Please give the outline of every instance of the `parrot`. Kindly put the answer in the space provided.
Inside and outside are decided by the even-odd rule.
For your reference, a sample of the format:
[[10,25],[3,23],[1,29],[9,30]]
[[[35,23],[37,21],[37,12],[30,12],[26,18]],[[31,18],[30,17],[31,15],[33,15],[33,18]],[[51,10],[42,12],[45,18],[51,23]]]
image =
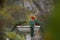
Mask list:
[[31,30],[31,37],[35,36],[34,35],[34,26],[36,25],[40,25],[40,21],[35,19],[34,16],[31,16],[31,19],[29,23]]
[[21,21],[17,23],[16,23],[14,27],[12,28],[11,32],[14,31],[17,25],[21,25],[27,22],[25,21]]

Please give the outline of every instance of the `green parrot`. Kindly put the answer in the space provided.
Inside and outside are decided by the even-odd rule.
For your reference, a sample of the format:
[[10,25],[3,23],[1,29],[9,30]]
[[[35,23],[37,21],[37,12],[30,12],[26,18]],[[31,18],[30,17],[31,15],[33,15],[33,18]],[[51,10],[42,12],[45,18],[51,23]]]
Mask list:
[[27,22],[25,21],[21,21],[17,23],[16,23],[14,27],[13,27],[11,31],[15,31],[13,30],[15,29],[17,25],[21,25]]
[[30,22],[29,22],[31,30],[31,37],[35,36],[34,35],[34,25],[40,25],[40,21],[36,20],[35,19],[32,15]]

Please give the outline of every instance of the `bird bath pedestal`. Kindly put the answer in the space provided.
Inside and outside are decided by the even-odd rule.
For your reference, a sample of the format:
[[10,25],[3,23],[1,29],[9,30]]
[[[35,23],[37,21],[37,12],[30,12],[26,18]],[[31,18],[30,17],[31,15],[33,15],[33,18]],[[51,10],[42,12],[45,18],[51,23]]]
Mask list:
[[[24,33],[25,33],[26,37],[25,35],[26,39],[27,40],[31,40],[31,30],[29,25],[27,26],[17,26],[18,30]],[[39,30],[40,26],[34,26],[34,31]]]

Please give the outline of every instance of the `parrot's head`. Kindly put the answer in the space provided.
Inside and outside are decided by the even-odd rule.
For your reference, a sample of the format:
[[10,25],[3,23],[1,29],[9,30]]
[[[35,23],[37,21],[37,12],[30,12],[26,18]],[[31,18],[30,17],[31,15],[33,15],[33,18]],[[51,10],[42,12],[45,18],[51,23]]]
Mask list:
[[30,19],[35,20],[35,17],[33,16],[30,17],[32,18]]

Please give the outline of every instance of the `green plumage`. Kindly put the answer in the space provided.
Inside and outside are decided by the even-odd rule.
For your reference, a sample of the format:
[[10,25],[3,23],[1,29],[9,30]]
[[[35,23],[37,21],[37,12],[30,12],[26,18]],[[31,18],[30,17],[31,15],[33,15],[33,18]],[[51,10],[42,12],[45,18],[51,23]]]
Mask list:
[[35,36],[34,35],[34,25],[37,24],[35,25],[40,25],[40,21],[36,20],[32,21],[31,19],[30,23],[31,31],[31,37]]

